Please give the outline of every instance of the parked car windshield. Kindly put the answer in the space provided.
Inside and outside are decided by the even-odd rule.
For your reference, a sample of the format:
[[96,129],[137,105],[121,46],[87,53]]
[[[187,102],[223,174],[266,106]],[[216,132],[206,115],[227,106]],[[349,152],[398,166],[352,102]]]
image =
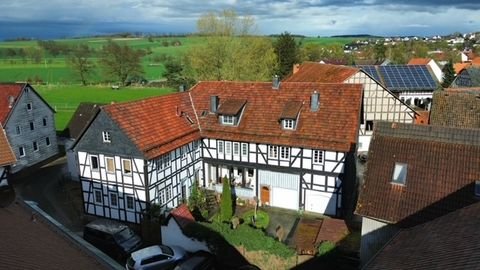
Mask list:
[[163,254],[166,254],[171,256],[175,255],[173,253],[173,251],[170,247],[164,246],[160,246]]
[[116,241],[120,243],[125,241],[133,237],[134,236],[134,232],[129,228],[126,228],[121,231],[115,234],[114,237]]

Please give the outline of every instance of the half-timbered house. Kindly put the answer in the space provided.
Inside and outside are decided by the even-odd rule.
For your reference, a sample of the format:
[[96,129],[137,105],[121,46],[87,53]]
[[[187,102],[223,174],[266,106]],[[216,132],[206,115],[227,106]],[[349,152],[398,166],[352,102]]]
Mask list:
[[12,167],[12,172],[17,172],[24,168],[37,164],[57,154],[58,150],[54,119],[54,111],[48,104],[29,84],[20,83],[18,84],[0,84],[0,124],[4,127],[9,142],[15,154],[17,160],[16,164]]
[[355,184],[354,158],[357,146],[362,96],[362,84],[285,83],[227,82],[201,82],[188,91],[134,102],[104,106],[73,148],[78,154],[80,174],[86,213],[138,223],[148,203],[157,203],[163,208],[174,208],[188,197],[191,184],[197,179],[201,186],[221,192],[221,182],[224,177],[231,179],[235,196],[250,200],[259,199],[261,204],[297,210],[304,210],[339,216],[346,208],[353,212],[352,196]]
[[16,162],[16,159],[14,154],[9,144],[4,131],[1,125],[0,126],[0,188],[8,185],[8,179],[10,167]]
[[138,223],[148,204],[155,203],[164,207],[175,207],[187,198],[189,189],[195,177],[199,175],[200,165],[200,152],[199,145],[200,135],[189,98],[188,93],[180,93],[133,102],[104,106],[73,146],[74,151],[78,154],[79,172],[83,195],[85,213],[109,218]]
[[411,228],[435,219],[454,211],[477,202],[480,197],[480,129],[466,129],[438,126],[430,126],[383,122],[377,122],[369,152],[364,181],[357,204],[356,213],[362,217],[362,234],[360,256],[363,265],[395,235],[402,229]]
[[416,112],[402,101],[398,97],[379,82],[379,80],[363,70],[355,67],[336,65],[323,64],[312,62],[304,62],[303,64],[294,66],[293,73],[283,81],[286,82],[308,82],[331,83],[357,83],[363,85],[363,94],[362,111],[360,120],[359,139],[358,152],[364,152],[368,151],[370,140],[372,135],[374,122],[379,120],[404,123],[413,123],[416,116]]

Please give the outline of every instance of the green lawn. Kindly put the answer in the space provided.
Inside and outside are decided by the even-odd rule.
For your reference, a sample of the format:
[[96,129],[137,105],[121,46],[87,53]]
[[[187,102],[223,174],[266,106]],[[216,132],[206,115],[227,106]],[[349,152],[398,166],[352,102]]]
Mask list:
[[64,130],[77,106],[82,102],[95,102],[102,103],[121,102],[141,99],[143,98],[168,94],[173,92],[173,89],[157,88],[146,88],[126,87],[119,90],[113,90],[107,86],[86,86],[86,87],[78,85],[40,85],[36,86],[33,86],[46,101],[57,111],[56,116],[56,128],[58,132]]

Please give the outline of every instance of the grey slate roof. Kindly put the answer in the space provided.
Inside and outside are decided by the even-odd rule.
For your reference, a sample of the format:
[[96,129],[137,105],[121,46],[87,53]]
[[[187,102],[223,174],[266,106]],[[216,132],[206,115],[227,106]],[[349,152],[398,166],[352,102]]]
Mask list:
[[80,103],[69,122],[67,126],[67,130],[69,138],[77,139],[81,135],[83,131],[89,124],[93,119],[96,114],[100,111],[100,106],[105,105],[103,104],[84,102]]
[[472,67],[474,66],[467,68],[460,72],[452,83],[452,87],[480,87],[480,67]]
[[369,270],[386,269],[394,270],[397,269],[480,269],[480,217],[480,202],[476,203],[421,225],[408,229],[401,230],[364,268]]

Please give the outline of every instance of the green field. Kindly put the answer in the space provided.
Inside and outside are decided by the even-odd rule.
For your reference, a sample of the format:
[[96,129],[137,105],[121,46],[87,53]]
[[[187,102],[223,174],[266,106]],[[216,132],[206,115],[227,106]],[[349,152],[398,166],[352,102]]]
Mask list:
[[64,130],[70,119],[77,107],[82,102],[95,102],[102,103],[121,102],[141,99],[143,98],[168,94],[173,92],[173,89],[157,88],[136,88],[134,87],[122,88],[118,90],[113,90],[109,87],[105,86],[87,86],[89,87],[70,85],[58,85],[38,86],[33,86],[39,93],[57,112],[55,118],[57,132]]
[[[43,55],[41,62],[36,64],[31,61],[28,57],[12,56],[8,57],[4,53],[0,55],[0,82],[30,81],[34,82],[70,84],[77,84],[80,82],[78,78],[68,66],[65,61],[65,56],[61,55],[54,57],[50,55]],[[144,77],[149,81],[162,79],[165,69],[162,61],[157,59],[168,56],[179,58],[188,51],[205,44],[205,37],[195,36],[189,36],[185,37],[156,37],[149,40],[148,38],[112,38],[112,40],[121,44],[126,44],[137,49],[144,49],[152,52],[141,60],[145,73]],[[61,39],[55,41],[61,44],[75,45],[76,44],[86,44],[97,52],[107,43],[108,38],[96,38]],[[303,45],[313,43],[321,45],[343,45],[352,41],[354,38],[349,38],[308,37],[302,39],[296,38]],[[37,41],[9,41],[7,42],[0,42],[0,50],[24,48],[23,49],[39,48]],[[107,81],[98,65],[89,80],[90,83],[101,83]],[[180,45],[172,45],[173,42],[179,42]],[[92,58],[93,62],[97,62],[97,58]],[[166,47],[164,43],[169,43]]]

